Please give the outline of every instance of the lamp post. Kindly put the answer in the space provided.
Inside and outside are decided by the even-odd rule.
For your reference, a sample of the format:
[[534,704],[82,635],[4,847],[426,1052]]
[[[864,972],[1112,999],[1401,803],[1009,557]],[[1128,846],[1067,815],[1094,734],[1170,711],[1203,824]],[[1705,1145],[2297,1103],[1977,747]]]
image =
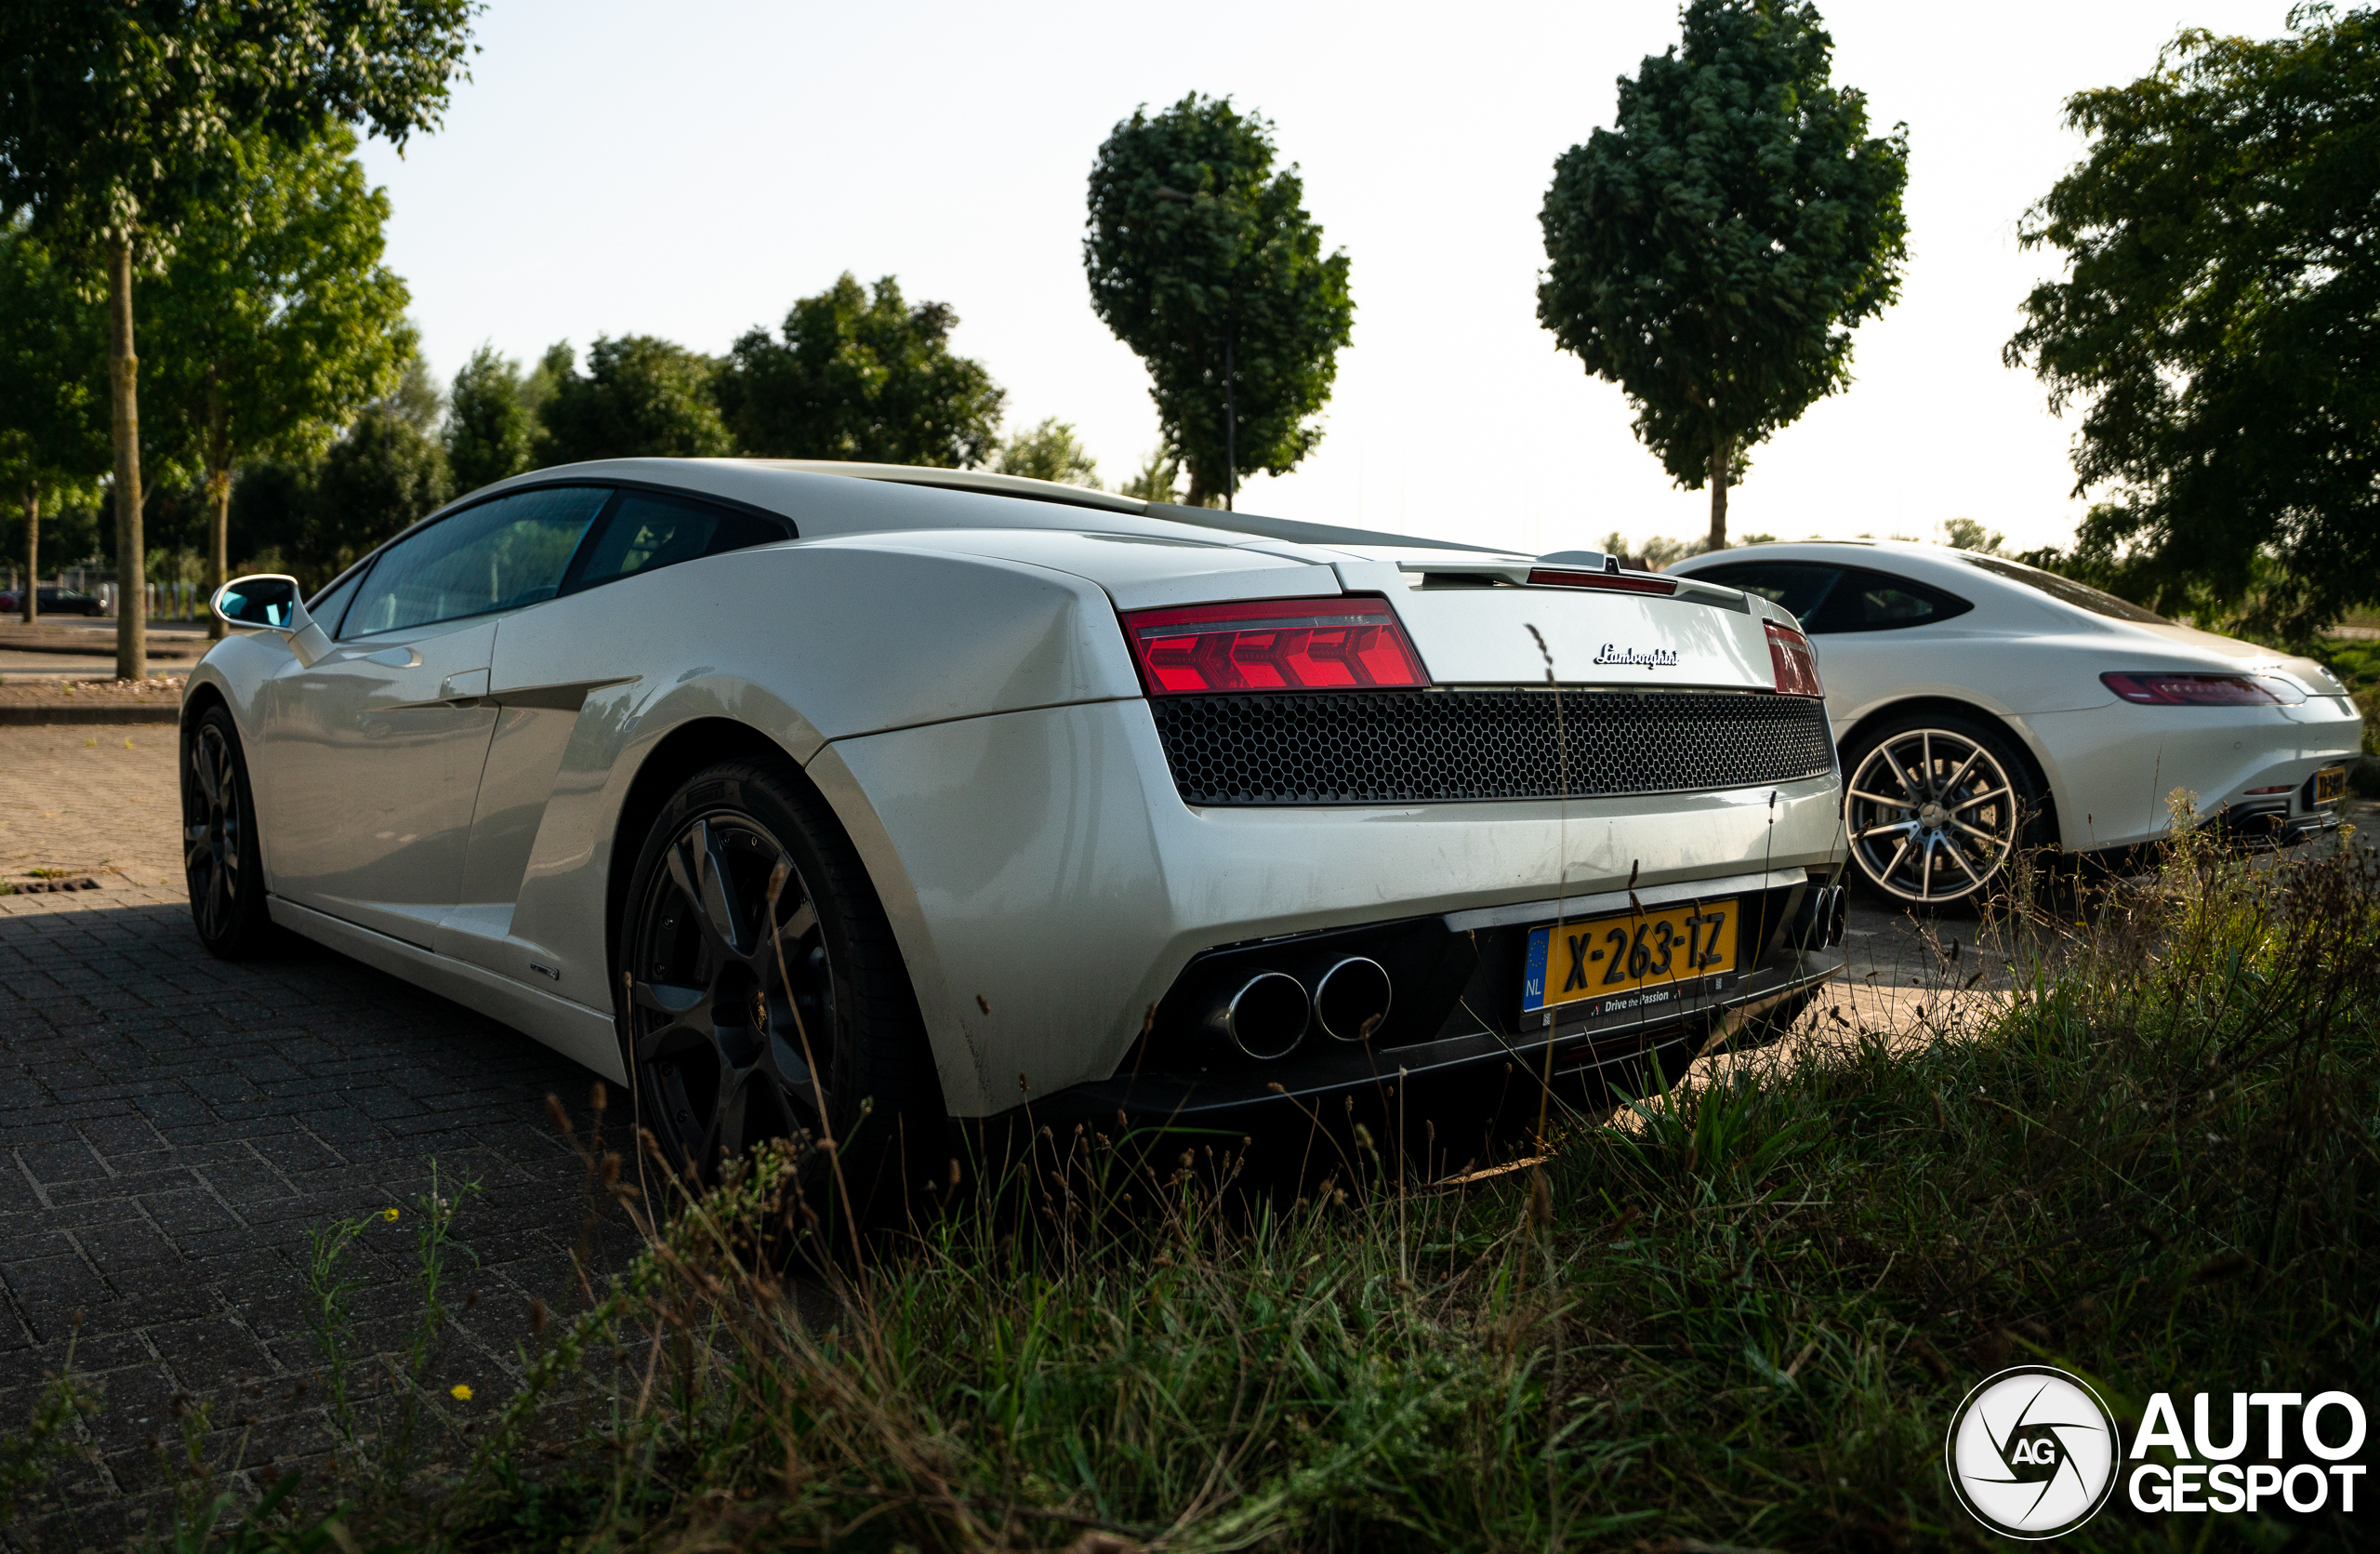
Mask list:
[[[1234,303],[1236,299],[1236,290],[1227,293],[1225,321],[1222,338],[1225,354],[1224,392],[1226,459],[1224,496],[1226,511],[1236,511],[1236,382]],[[1160,184],[1155,192],[1160,199],[1187,206],[1197,203],[1192,195]]]

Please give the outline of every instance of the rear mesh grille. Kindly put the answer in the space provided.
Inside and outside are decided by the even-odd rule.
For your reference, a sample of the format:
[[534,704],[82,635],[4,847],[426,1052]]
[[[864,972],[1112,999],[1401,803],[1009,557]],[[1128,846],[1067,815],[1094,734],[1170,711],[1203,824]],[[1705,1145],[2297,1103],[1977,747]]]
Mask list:
[[1550,689],[1193,696],[1156,698],[1149,704],[1183,801],[1202,806],[1487,801],[1620,795],[1737,788],[1811,777],[1832,770],[1832,750],[1822,702],[1759,693],[1561,692],[1559,722],[1567,739],[1567,768],[1557,750],[1555,696]]

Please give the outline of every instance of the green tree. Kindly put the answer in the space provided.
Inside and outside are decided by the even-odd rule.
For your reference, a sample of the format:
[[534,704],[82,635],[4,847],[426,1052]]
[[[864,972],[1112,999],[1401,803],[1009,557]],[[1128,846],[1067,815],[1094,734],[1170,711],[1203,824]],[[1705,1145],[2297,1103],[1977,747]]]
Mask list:
[[540,461],[549,464],[628,457],[721,457],[734,450],[711,392],[717,363],[687,348],[652,336],[632,336],[599,338],[589,351],[587,374],[578,374],[567,345],[549,351],[542,365],[553,375],[552,387],[541,408]]
[[2091,139],[2085,160],[2064,176],[2020,226],[2020,242],[2064,252],[2068,277],[2035,287],[2004,357],[2037,372],[2055,409],[2086,406],[2074,448],[2076,495],[2107,490],[2082,524],[2075,561],[2139,597],[2245,608],[2250,625],[2302,638],[2380,594],[2380,13],[2306,6],[2291,13],[2290,35],[2268,42],[2184,31],[2141,80],[2069,98],[2065,119]]
[[1634,432],[1684,489],[1711,489],[1709,548],[1726,546],[1727,493],[1746,471],[1746,451],[1850,381],[1851,329],[1896,300],[1906,251],[1902,194],[1907,176],[1906,129],[1871,138],[1864,94],[1831,84],[1831,39],[1806,0],[1695,0],[1683,11],[1684,41],[1620,81],[1617,123],[1561,155],[1540,217],[1549,266],[1539,290],[1539,320],[1596,376],[1620,384],[1635,411]]
[[1172,504],[1181,502],[1183,495],[1180,486],[1182,469],[1180,459],[1167,446],[1160,445],[1146,456],[1139,472],[1119,488],[1119,494],[1149,501]]
[[1200,506],[1217,493],[1230,506],[1241,474],[1289,472],[1320,442],[1319,418],[1335,379],[1337,352],[1350,341],[1354,307],[1344,250],[1322,253],[1323,232],[1302,207],[1302,183],[1295,166],[1276,173],[1272,126],[1260,116],[1193,93],[1159,115],[1138,111],[1103,143],[1091,176],[1085,260],[1094,311],[1146,364],[1165,438],[1190,472],[1188,503]]
[[418,355],[409,359],[403,376],[391,392],[365,406],[322,458],[301,500],[300,551],[328,577],[445,502],[452,492],[443,449],[436,434],[442,398]]
[[245,463],[236,472],[231,495],[230,525],[233,556],[240,559],[239,571],[284,571],[296,575],[310,589],[330,579],[316,556],[316,485],[322,459],[267,460]]
[[[52,505],[87,487],[108,463],[103,385],[97,380],[102,345],[98,311],[78,295],[73,275],[19,221],[0,230],[0,495],[21,498],[21,551],[29,578],[40,572],[42,511],[46,495]],[[29,623],[38,618],[37,591],[28,586],[20,596],[22,618]]]
[[466,54],[477,0],[184,0],[136,6],[118,0],[12,0],[0,9],[0,210],[29,209],[37,232],[102,256],[106,281],[117,568],[126,582],[119,617],[116,672],[126,679],[145,673],[141,477],[134,321],[134,274],[161,261],[184,221],[216,199],[232,176],[231,144],[254,131],[296,147],[334,121],[363,123],[397,143],[435,125]]
[[737,339],[720,373],[716,391],[722,414],[742,452],[761,457],[834,459],[961,468],[981,466],[993,449],[1005,394],[982,364],[949,349],[959,316],[946,302],[906,303],[895,277],[884,276],[868,292],[847,272],[824,293],[794,302],[775,339],[757,326]]
[[415,351],[415,332],[404,318],[408,289],[382,262],[389,204],[385,192],[368,186],[351,129],[340,125],[292,150],[262,135],[247,136],[228,148],[236,171],[220,196],[184,223],[162,285],[145,291],[140,332],[163,365],[152,381],[160,423],[188,437],[192,462],[204,472],[209,569],[217,588],[229,579],[231,496],[234,465],[242,459],[318,450],[370,403],[394,389]]
[[996,472],[1102,489],[1094,459],[1078,439],[1074,426],[1052,416],[1000,443],[992,465]]
[[1993,554],[2002,554],[2005,536],[1989,528],[1977,519],[1955,517],[1944,522],[1944,542],[1950,548]]
[[526,379],[518,364],[483,343],[456,375],[450,392],[443,441],[451,478],[457,493],[470,492],[532,468],[537,419]]

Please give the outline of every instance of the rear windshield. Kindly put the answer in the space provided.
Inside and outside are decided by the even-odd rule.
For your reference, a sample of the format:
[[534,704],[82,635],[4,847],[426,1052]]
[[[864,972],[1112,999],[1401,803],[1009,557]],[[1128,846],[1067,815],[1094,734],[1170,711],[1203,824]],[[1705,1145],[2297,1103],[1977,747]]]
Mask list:
[[1947,621],[1974,608],[1970,602],[1923,582],[1869,567],[1788,561],[1739,563],[1697,570],[1693,576],[1721,581],[1767,598],[1788,609],[1814,634],[1886,631]]
[[2131,622],[2165,624],[2165,618],[2113,595],[2056,574],[2021,564],[1964,551],[1960,556],[1966,564],[1989,573],[2031,588],[2060,601],[2100,616]]

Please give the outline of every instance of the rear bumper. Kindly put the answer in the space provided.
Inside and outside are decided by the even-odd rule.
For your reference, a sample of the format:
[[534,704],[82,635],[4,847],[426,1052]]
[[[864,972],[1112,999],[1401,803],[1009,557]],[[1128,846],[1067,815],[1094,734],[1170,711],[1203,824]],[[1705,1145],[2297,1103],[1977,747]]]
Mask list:
[[1253,941],[1547,900],[1567,885],[1572,897],[1763,872],[1831,874],[1843,859],[1835,775],[1731,790],[1580,800],[1194,808],[1182,802],[1147,703],[1135,700],[1085,704],[968,719],[833,742],[808,768],[845,818],[886,907],[934,1048],[945,1100],[954,1116],[985,1117],[1124,1071],[1152,1014],[1196,956]]
[[[2258,708],[2154,708],[2120,703],[2072,712],[2030,715],[2019,721],[2050,771],[2063,847],[2075,852],[2108,851],[2163,839],[2172,826],[2171,798],[2176,790],[2185,791],[2200,821],[2279,813],[2279,830],[2305,832],[2317,815],[2305,788],[2319,768],[2354,761],[2360,749],[2361,721],[2346,697],[2315,697],[2299,705]],[[2280,795],[2254,791],[2281,788]]]
[[1566,1021],[1527,1033],[1501,1033],[1475,1020],[1474,1030],[1408,1044],[1327,1043],[1275,1064],[1202,1069],[1156,1059],[1148,1066],[1072,1087],[1025,1109],[1037,1123],[1110,1123],[1120,1114],[1139,1125],[1171,1123],[1227,1131],[1259,1123],[1329,1115],[1345,1099],[1378,1099],[1387,1084],[1407,1086],[1415,1125],[1432,1107],[1468,1107],[1485,1090],[1520,1090],[1531,1098],[1545,1077],[1569,1097],[1608,1099],[1652,1091],[1655,1063],[1671,1078],[1710,1044],[1732,1038],[1787,1001],[1840,975],[1845,960],[1829,950],[1776,950],[1755,968],[1718,988],[1685,988],[1632,1012]]
[[[1845,961],[1831,950],[1792,943],[1817,884],[1792,882],[1739,898],[1758,918],[1765,950],[1749,968],[1569,1006],[1552,1016],[1520,1008],[1519,960],[1531,918],[1481,927],[1459,927],[1467,913],[1312,936],[1350,953],[1374,949],[1401,972],[1437,961],[1439,996],[1391,1020],[1372,1041],[1342,1041],[1312,1034],[1288,1057],[1261,1063],[1226,1049],[1174,1007],[1182,987],[1197,987],[1202,966],[1195,963],[1117,1075],[1070,1087],[1029,1109],[1037,1121],[1080,1120],[1105,1125],[1121,1114],[1136,1122],[1224,1127],[1381,1093],[1383,1086],[1404,1085],[1426,1106],[1515,1083],[1531,1096],[1547,1076],[1563,1091],[1594,1099],[1650,1091],[1653,1061],[1672,1075],[1711,1043],[1739,1037],[1791,999],[1836,976]],[[1201,958],[1239,962],[1250,971],[1301,951],[1298,940]],[[1426,1001],[1427,976],[1404,979]]]

